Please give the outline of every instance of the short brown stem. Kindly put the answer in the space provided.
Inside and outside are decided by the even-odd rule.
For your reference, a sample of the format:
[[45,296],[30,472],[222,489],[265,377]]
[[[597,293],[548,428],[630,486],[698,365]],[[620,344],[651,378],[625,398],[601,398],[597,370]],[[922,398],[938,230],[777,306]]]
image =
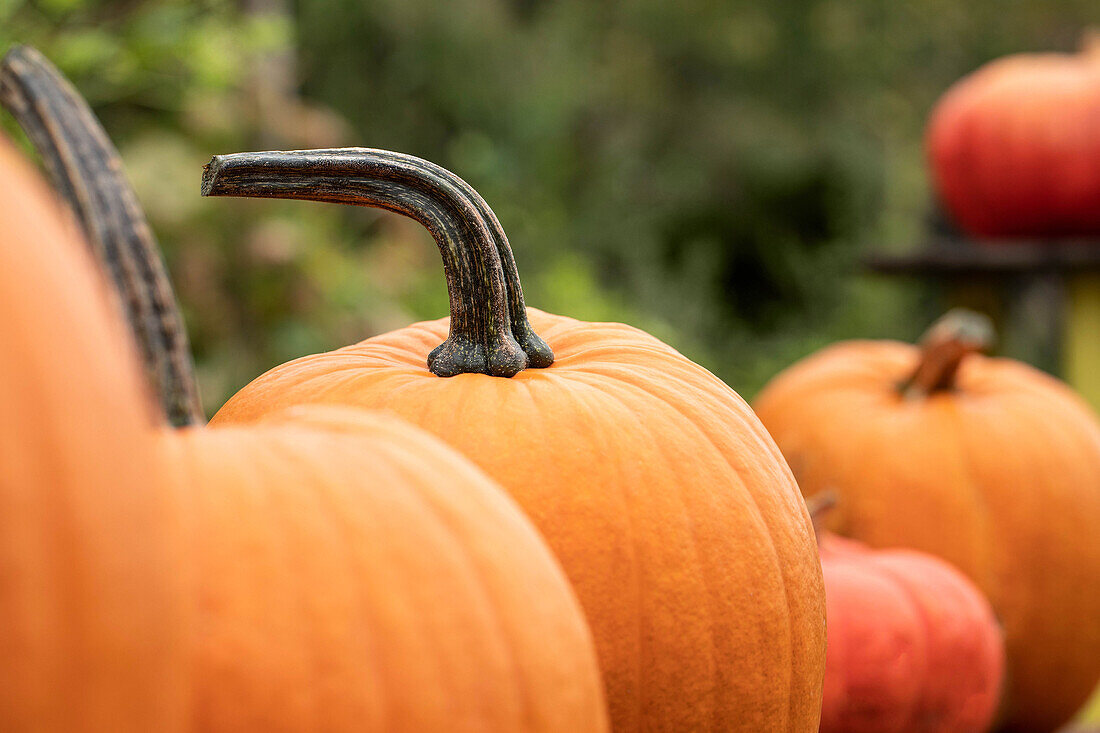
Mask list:
[[1081,54],[1092,63],[1100,63],[1100,27],[1088,27],[1082,32],[1079,46]]
[[825,489],[805,499],[806,506],[809,514],[816,534],[819,540],[823,530],[824,522],[827,516],[836,506],[838,502],[838,498],[836,492],[830,489]]
[[488,205],[463,179],[433,163],[405,154],[365,148],[348,148],[299,151],[273,151],[215,156],[204,169],[202,195],[299,199],[370,206],[393,211],[421,222],[434,237],[442,257],[450,297],[451,321],[449,338],[428,356],[428,368],[440,377],[474,372],[510,378],[526,367],[546,367],[554,360],[548,345],[530,330],[515,264],[506,236]]
[[922,338],[920,345],[920,356],[914,372],[898,387],[904,397],[911,400],[922,399],[936,392],[954,389],[956,375],[963,360],[970,355],[988,350],[994,342],[994,330],[992,322],[988,316],[963,309],[954,309],[935,322]]
[[95,256],[112,280],[127,319],[139,345],[149,377],[153,381],[168,420],[177,427],[204,421],[185,329],[155,239],[124,173],[116,149],[84,100],[54,66],[32,47],[16,46],[0,61],[0,102],[13,114],[44,160],[54,184],[77,217]]

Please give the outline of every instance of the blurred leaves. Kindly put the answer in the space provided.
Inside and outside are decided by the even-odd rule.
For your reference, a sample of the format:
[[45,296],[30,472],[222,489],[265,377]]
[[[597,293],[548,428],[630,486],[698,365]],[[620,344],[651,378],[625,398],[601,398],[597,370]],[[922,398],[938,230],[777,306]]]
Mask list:
[[482,192],[510,234],[531,305],[583,318],[627,320],[664,338],[750,396],[776,370],[829,340],[856,335],[914,338],[932,317],[929,294],[916,286],[861,277],[857,259],[867,247],[906,248],[920,236],[929,204],[920,137],[927,110],[948,84],[992,57],[1022,50],[1072,49],[1081,28],[1095,17],[1095,0],[882,3],[869,0],[784,0],[768,4],[705,0],[505,0],[153,1],[0,0],[0,50],[18,41],[36,45],[55,61],[91,102],[118,146],[164,248],[190,327],[208,410],[265,368],[307,352],[331,348],[413,321],[445,315],[446,293],[433,243],[415,223],[369,210],[286,202],[200,200],[200,169],[213,153],[247,149],[363,145],[411,152],[454,169]]

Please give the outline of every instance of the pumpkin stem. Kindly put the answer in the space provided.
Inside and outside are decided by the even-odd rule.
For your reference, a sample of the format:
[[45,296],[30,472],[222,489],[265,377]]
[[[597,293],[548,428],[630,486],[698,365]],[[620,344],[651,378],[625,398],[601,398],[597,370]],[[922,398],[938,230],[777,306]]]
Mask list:
[[447,279],[451,316],[449,337],[428,356],[428,368],[438,376],[479,373],[510,378],[526,367],[547,367],[554,359],[549,346],[533,332],[528,320],[519,279],[508,240],[491,209],[469,184],[440,166],[407,154],[364,148],[345,148],[301,151],[244,153],[214,156],[203,172],[202,195],[299,199],[370,206],[405,215],[425,225],[438,245]]
[[1082,33],[1080,43],[1080,53],[1092,62],[1100,62],[1100,27],[1088,27]]
[[920,344],[921,352],[918,364],[910,377],[898,387],[906,399],[923,399],[937,391],[953,389],[958,368],[964,359],[971,354],[988,350],[994,342],[994,329],[991,319],[986,315],[963,309],[953,309],[936,321],[923,336]]
[[0,103],[11,112],[45,162],[52,181],[78,219],[94,256],[110,277],[124,313],[140,347],[147,374],[153,382],[168,420],[177,427],[204,421],[185,328],[153,234],[134,193],[125,178],[118,153],[86,102],[63,76],[40,52],[28,46],[15,46],[0,63]]
[[812,496],[805,499],[806,506],[809,513],[816,536],[820,539],[825,519],[830,512],[836,507],[838,500],[836,492],[831,489],[826,489],[817,493]]

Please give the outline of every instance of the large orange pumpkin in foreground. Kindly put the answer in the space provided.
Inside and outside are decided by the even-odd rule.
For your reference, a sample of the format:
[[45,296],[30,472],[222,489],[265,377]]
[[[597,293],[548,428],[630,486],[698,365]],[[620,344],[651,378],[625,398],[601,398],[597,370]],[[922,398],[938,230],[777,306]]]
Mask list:
[[1065,385],[1017,361],[988,358],[976,352],[989,342],[991,326],[978,315],[954,311],[929,332],[921,348],[895,342],[856,341],[834,345],[779,374],[755,401],[756,410],[781,447],[807,496],[831,488],[841,496],[829,528],[877,547],[909,547],[938,555],[966,573],[987,596],[1005,628],[1008,664],[1005,715],[1010,731],[1051,731],[1081,707],[1100,677],[1100,463],[1100,426],[1091,410]]
[[0,318],[3,346],[0,350],[0,729],[7,731],[181,731],[187,696],[186,586],[178,571],[184,554],[183,528],[170,494],[157,490],[156,444],[143,394],[132,387],[141,377],[111,318],[107,299],[88,258],[65,224],[64,214],[42,182],[5,141],[0,139]]
[[817,731],[824,648],[824,601],[812,529],[792,478],[774,444],[745,403],[722,382],[660,341],[627,325],[586,323],[525,308],[507,239],[486,203],[457,176],[415,157],[365,149],[219,156],[206,171],[205,193],[313,198],[386,207],[421,220],[438,239],[450,287],[453,318],[418,324],[326,354],[302,358],[264,374],[226,404],[211,423],[244,423],[289,405],[319,402],[387,409],[434,433],[475,461],[515,497],[547,539],[577,591],[593,631],[616,731]]
[[[877,550],[822,530],[818,535],[826,591],[829,626],[821,733],[985,733],[991,726],[999,701],[1004,669],[1004,638],[986,598],[959,571],[932,555],[905,549]],[[813,496],[815,525],[825,510],[826,494]]]
[[[29,408],[14,415],[11,430],[31,432],[44,446],[31,456],[43,479],[25,482],[24,493],[45,493],[46,500],[13,506],[4,540],[33,560],[9,589],[13,613],[0,633],[30,648],[5,645],[3,702],[19,722],[46,728],[56,709],[88,714],[94,730],[170,730],[184,720],[197,731],[333,731],[605,732],[607,720],[592,641],[573,593],[549,551],[512,501],[484,474],[440,441],[396,419],[347,408],[301,408],[253,426],[175,431],[154,425],[142,409],[140,381],[125,341],[81,310],[89,283],[47,276],[28,266],[14,269],[14,285],[0,267],[0,297],[12,300],[10,330],[39,339],[21,352],[33,358],[0,384],[29,404],[49,381],[62,381],[38,414]],[[80,191],[82,224],[95,236],[127,303],[148,296],[147,286],[171,292],[145,260],[156,247],[132,198],[112,148],[88,110],[40,56],[24,49],[14,72],[24,81],[25,109],[44,115],[39,121],[24,115],[64,191]],[[41,242],[57,222],[19,219],[27,202],[16,195],[3,232],[17,249],[35,254],[38,269],[71,267]],[[47,490],[83,465],[50,462],[54,452],[66,458],[66,419],[75,420],[74,450],[94,469],[86,492]],[[179,515],[191,540],[186,562],[156,564]],[[155,607],[145,599],[182,576],[192,581],[191,596]],[[185,369],[163,383],[165,408],[183,404],[170,391],[194,377]],[[117,402],[89,399],[81,390],[99,388],[96,379],[116,386]],[[102,725],[123,701],[139,725]],[[151,714],[165,706],[163,686],[168,684],[178,717],[162,721]],[[168,635],[173,620],[190,609],[189,635]],[[43,539],[24,527],[41,516],[50,533]],[[128,257],[142,265],[133,276],[112,257]],[[146,355],[165,361],[162,343],[145,345]],[[183,684],[184,651],[189,653],[193,687]],[[64,299],[53,325],[51,293]],[[176,509],[162,518],[151,511],[163,504]]]
[[996,60],[953,85],[934,108],[927,133],[927,147],[933,177],[941,199],[958,224],[971,234],[988,237],[1078,235],[1100,234],[1100,35],[1088,35],[1081,54],[1023,54]]

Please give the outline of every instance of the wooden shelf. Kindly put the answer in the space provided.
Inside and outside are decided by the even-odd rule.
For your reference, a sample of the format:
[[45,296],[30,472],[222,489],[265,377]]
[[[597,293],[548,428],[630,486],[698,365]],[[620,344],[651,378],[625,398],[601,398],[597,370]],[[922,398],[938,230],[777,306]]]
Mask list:
[[916,251],[900,254],[871,253],[864,257],[863,265],[873,272],[890,276],[909,276],[942,283],[948,304],[968,307],[989,313],[998,323],[1005,353],[1063,377],[1100,411],[1100,238],[975,241],[935,226],[929,239]]
[[1004,241],[974,242],[970,240],[943,237],[931,240],[919,249],[911,253],[893,254],[872,253],[864,258],[864,265],[872,271],[884,274],[920,276],[943,278],[983,276],[1100,272],[1100,238],[1088,238],[1048,241]]

